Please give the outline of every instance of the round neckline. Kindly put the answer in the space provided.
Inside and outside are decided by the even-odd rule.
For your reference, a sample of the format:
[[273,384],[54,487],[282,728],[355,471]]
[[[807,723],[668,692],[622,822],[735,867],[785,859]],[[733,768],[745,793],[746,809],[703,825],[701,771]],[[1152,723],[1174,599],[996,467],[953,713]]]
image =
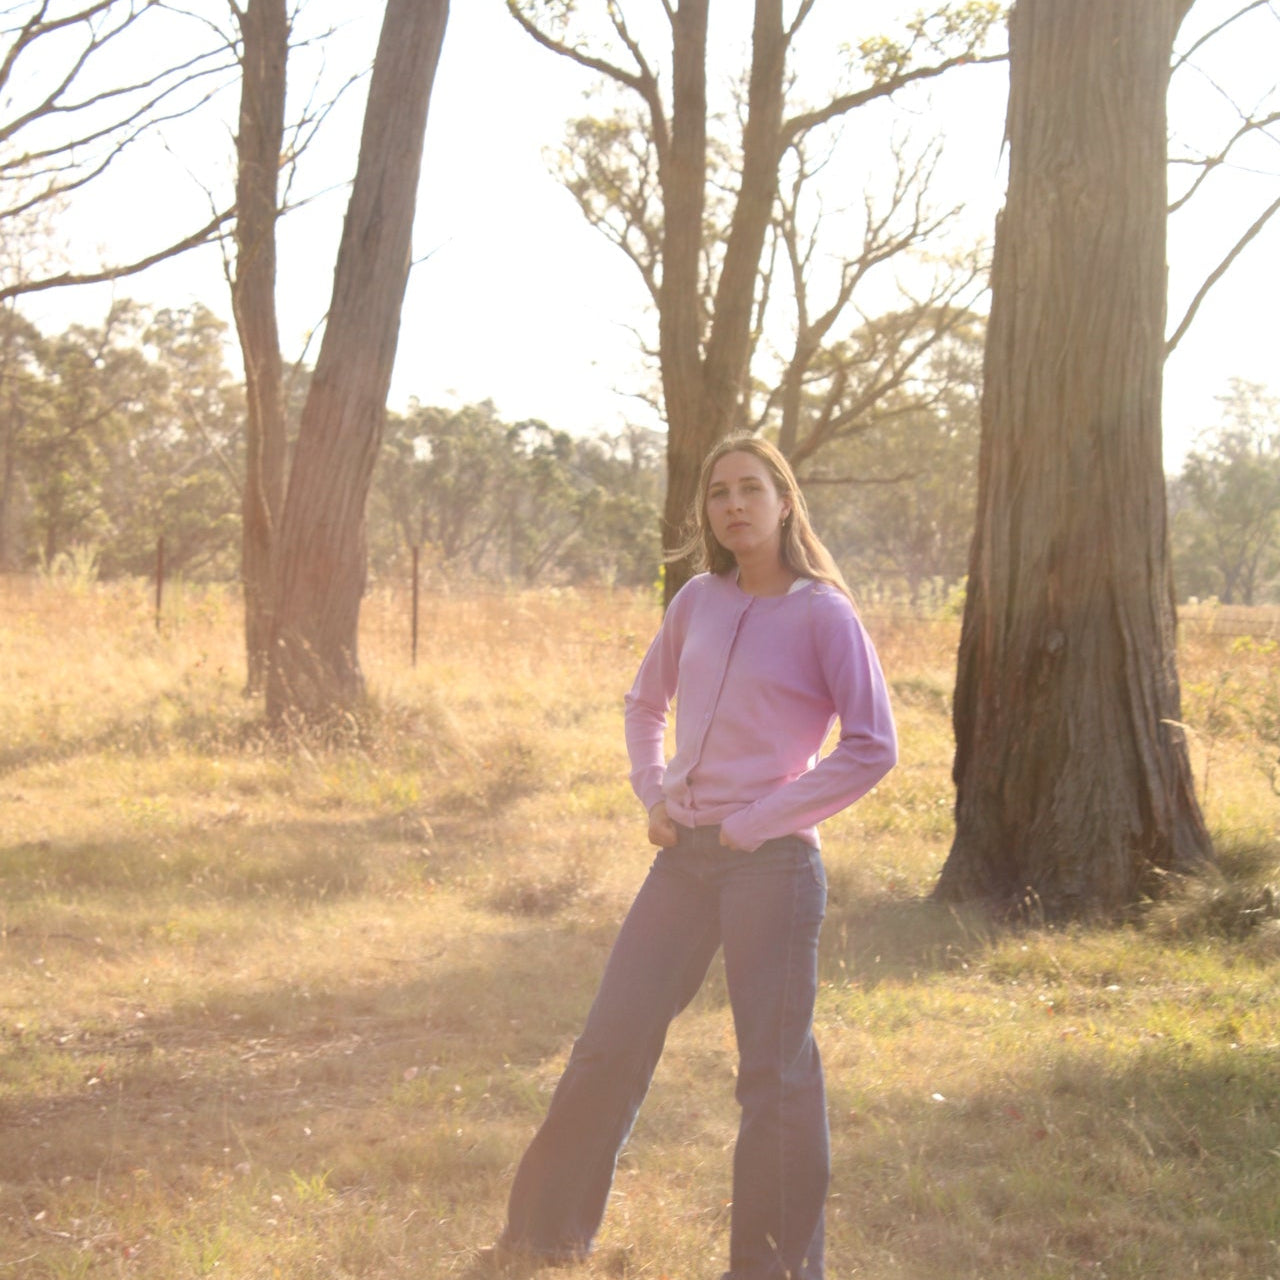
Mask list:
[[797,577],[784,593],[764,595],[748,592],[740,585],[738,569],[731,575],[726,575],[734,591],[741,597],[749,601],[784,601],[800,593],[804,588],[812,585],[815,580],[805,576]]

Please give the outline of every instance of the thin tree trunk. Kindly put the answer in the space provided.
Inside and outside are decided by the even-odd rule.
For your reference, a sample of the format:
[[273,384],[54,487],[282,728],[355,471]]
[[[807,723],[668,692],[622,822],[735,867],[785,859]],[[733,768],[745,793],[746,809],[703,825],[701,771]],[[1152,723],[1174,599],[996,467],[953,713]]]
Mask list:
[[267,718],[276,725],[290,715],[321,720],[353,705],[364,692],[357,645],[359,611],[366,578],[365,504],[381,436],[411,256],[411,240],[428,106],[448,15],[448,0],[388,0],[370,86],[357,171],[339,250],[329,318],[303,414],[282,518],[276,558],[276,617],[267,688]]
[[1194,870],[1213,855],[1197,803],[1181,719],[1162,459],[1160,408],[1165,316],[1166,88],[1178,8],[1172,0],[1018,1],[1010,20],[1009,193],[997,230],[984,384],[978,510],[959,657],[955,703],[956,834],[936,891],[942,899],[991,898],[1055,916],[1116,914],[1158,885],[1162,872]]
[[275,297],[278,188],[284,122],[288,28],[285,0],[252,0],[238,13],[243,43],[242,92],[237,140],[236,274],[232,284],[232,302],[245,368],[247,409],[245,477],[242,498],[242,574],[245,606],[246,692],[257,693],[264,689],[273,609],[272,545],[284,497],[286,439],[282,371]]
[[[706,82],[707,27],[709,0],[682,0],[676,13],[673,35],[673,96],[670,146],[660,158],[663,206],[662,274],[659,307],[659,347],[668,438],[667,453],[668,479],[661,530],[664,551],[669,552],[682,542],[701,460],[715,439],[703,417],[702,319],[700,265],[703,247],[707,165],[706,148],[707,87]],[[687,567],[673,562],[665,567],[665,594],[667,604],[688,575]]]
[[8,572],[16,567],[16,558],[13,536],[13,502],[16,489],[17,467],[16,450],[20,409],[17,404],[17,395],[11,392],[8,398],[7,410],[3,414],[3,438],[0,442],[4,457],[3,466],[0,470],[0,572]]
[[14,535],[13,504],[17,486],[17,455],[23,412],[18,391],[17,368],[17,340],[15,318],[11,305],[0,310],[2,337],[0,341],[0,399],[0,448],[3,452],[3,464],[0,468],[0,571],[9,571],[16,567],[17,559]]
[[[696,484],[702,459],[737,423],[751,347],[751,325],[760,260],[777,190],[786,52],[781,0],[756,0],[747,120],[744,132],[742,176],[729,234],[704,358],[699,358],[698,261],[703,239],[702,212],[705,201],[706,96],[705,67],[707,3],[697,4],[701,30],[676,33],[676,95],[673,101],[673,150],[686,127],[693,142],[695,125],[698,166],[674,166],[664,177],[664,214],[669,223],[663,250],[662,363],[668,426],[668,481],[662,532],[666,552],[677,546],[696,497]],[[687,563],[667,563],[664,584],[667,604],[690,574]],[[669,225],[673,210],[679,211],[678,237],[673,240]],[[678,321],[668,322],[668,304],[676,306]],[[679,88],[687,76],[689,89],[682,99]],[[690,48],[680,49],[686,34]],[[681,18],[691,5],[681,4]]]
[[743,138],[743,168],[722,270],[715,293],[714,322],[706,349],[704,411],[711,420],[715,441],[727,434],[735,423],[745,384],[760,263],[776,197],[780,157],[786,48],[781,0],[756,0],[747,117]]

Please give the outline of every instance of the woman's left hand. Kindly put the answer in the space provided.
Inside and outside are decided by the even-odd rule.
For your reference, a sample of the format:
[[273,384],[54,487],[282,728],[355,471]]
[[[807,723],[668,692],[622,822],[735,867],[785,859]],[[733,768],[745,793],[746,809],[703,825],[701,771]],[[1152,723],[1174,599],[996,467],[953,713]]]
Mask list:
[[722,825],[719,835],[719,844],[724,847],[739,852],[748,852],[743,847],[734,843],[726,834]]

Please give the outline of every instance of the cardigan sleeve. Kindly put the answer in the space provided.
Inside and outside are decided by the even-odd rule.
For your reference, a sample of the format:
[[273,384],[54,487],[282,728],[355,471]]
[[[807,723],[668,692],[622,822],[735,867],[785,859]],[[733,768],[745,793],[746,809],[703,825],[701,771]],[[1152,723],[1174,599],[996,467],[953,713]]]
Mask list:
[[686,619],[695,579],[685,584],[670,603],[663,621],[642,662],[632,687],[625,697],[625,736],[630,765],[630,782],[646,811],[663,799],[663,786],[666,770],[664,749],[668,710],[676,692]]
[[886,683],[873,645],[849,601],[834,591],[814,592],[811,622],[815,656],[840,724],[840,736],[834,749],[811,769],[725,819],[721,827],[734,846],[752,851],[768,839],[813,827],[823,819],[851,805],[869,791],[898,762],[897,738]]

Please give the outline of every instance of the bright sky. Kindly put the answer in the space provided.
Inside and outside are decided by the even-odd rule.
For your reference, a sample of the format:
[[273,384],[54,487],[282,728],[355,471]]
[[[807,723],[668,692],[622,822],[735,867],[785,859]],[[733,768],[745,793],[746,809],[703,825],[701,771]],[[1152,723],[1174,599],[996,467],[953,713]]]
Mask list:
[[[430,114],[414,249],[419,257],[407,294],[391,402],[454,405],[491,398],[508,421],[534,416],[575,432],[617,431],[627,419],[658,425],[634,393],[648,389],[633,331],[651,329],[639,280],[630,264],[583,221],[572,199],[549,173],[544,153],[559,143],[566,119],[590,110],[591,77],[533,44],[505,13],[502,0],[454,0]],[[1166,462],[1173,468],[1197,430],[1217,422],[1217,398],[1235,376],[1279,390],[1275,354],[1280,348],[1275,298],[1280,232],[1278,219],[1216,288],[1166,368]],[[79,245],[102,244],[112,259],[152,247],[157,231],[196,225],[209,208],[201,183],[229,188],[234,179],[231,125],[194,136],[174,132],[171,151],[139,148],[112,191],[68,215],[67,231]],[[354,98],[334,120],[304,180],[308,190],[333,189],[282,223],[279,299],[286,357],[298,357],[327,307],[335,252],[358,140],[359,104]],[[915,104],[917,140],[947,123],[937,203],[967,202],[966,236],[987,236],[1001,197],[1000,147],[1005,87],[1002,68],[974,68],[955,74]],[[1280,187],[1280,147],[1254,144],[1191,207],[1174,217],[1170,231],[1170,315],[1179,317],[1196,285]],[[1216,138],[1231,133],[1235,120],[1214,80],[1253,103],[1277,80],[1280,22],[1263,10],[1195,71],[1180,73],[1170,105],[1175,137]],[[218,254],[207,250],[115,286],[120,294],[175,307],[198,299],[225,317],[231,310]],[[304,72],[309,78],[363,65],[372,53],[381,6],[371,6],[354,19],[341,0],[309,0],[313,20],[326,12],[345,24],[340,46]],[[43,328],[102,318],[109,292],[98,288],[73,296],[36,295],[23,308]],[[837,26],[849,10],[838,0],[821,0],[811,20],[813,53],[853,33]],[[1240,7],[1240,0],[1198,0],[1183,41]],[[844,163],[853,188],[843,198],[857,204],[864,184],[856,159]],[[826,82],[826,66],[807,75],[815,99]],[[846,143],[855,157],[866,152],[866,127]],[[712,47],[732,50],[738,33],[717,32]],[[892,6],[881,5],[876,20],[889,24]],[[223,103],[234,122],[235,98]]]

